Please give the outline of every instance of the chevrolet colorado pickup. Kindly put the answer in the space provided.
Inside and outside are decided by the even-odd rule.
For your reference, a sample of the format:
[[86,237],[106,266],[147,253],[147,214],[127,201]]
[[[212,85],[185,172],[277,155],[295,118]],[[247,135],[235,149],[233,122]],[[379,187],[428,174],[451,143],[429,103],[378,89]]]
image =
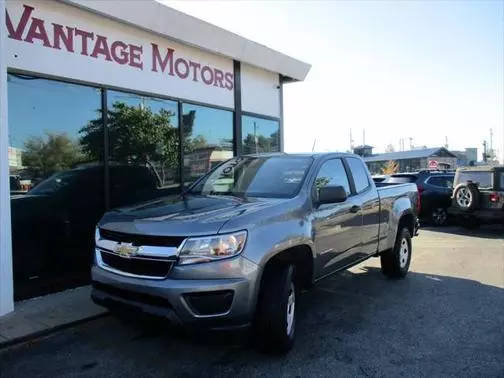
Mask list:
[[236,157],[216,167],[177,198],[163,198],[106,213],[97,226],[96,233],[95,263],[92,269],[93,290],[92,297],[95,302],[111,309],[129,308],[164,317],[177,324],[215,329],[228,329],[252,326],[259,346],[266,351],[286,352],[292,347],[296,332],[297,296],[300,290],[329,275],[357,264],[373,256],[380,256],[383,274],[400,279],[406,275],[410,264],[412,249],[411,238],[417,233],[418,193],[415,184],[386,184],[377,188],[361,158],[350,154],[330,153],[324,154],[273,154]]

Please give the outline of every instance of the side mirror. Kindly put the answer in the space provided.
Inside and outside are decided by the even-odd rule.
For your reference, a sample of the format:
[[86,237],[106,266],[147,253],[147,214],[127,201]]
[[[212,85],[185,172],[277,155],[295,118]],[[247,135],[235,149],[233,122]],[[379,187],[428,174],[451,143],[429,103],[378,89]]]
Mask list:
[[345,188],[342,186],[327,186],[319,189],[319,198],[318,200],[319,204],[332,203],[338,203],[346,201],[347,195]]

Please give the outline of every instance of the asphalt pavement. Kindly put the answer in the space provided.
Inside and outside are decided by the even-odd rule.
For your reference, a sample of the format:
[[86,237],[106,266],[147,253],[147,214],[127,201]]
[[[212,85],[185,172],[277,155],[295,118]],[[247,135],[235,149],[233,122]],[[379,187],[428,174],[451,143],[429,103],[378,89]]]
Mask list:
[[299,299],[298,332],[295,348],[287,356],[270,356],[259,353],[249,343],[247,334],[209,334],[187,335],[155,320],[121,320],[108,316],[23,344],[0,350],[0,377],[164,377],[279,377],[352,376],[375,377],[413,376],[504,377],[504,227],[483,228],[477,231],[468,231],[455,227],[424,229],[413,242],[414,249],[411,270],[405,280],[387,280],[380,272],[378,259],[371,259],[349,270],[328,278],[311,290],[302,294]]

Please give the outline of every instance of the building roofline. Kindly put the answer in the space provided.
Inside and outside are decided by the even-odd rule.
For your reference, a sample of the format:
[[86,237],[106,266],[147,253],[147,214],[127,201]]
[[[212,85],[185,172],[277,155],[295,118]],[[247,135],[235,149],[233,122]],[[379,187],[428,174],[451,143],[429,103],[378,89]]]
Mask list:
[[402,151],[372,155],[373,156],[364,157],[365,162],[379,162],[393,160],[397,160],[419,158],[425,158],[433,156],[436,153],[440,151],[444,151],[448,153],[451,157],[456,158],[457,156],[444,147],[437,147],[433,148],[422,149]]
[[311,65],[301,61],[202,20],[179,11],[153,0],[131,0],[127,1],[117,0],[57,0],[59,1],[144,30],[181,43],[273,72],[281,74],[285,78],[285,82],[298,81],[303,81],[310,70]]

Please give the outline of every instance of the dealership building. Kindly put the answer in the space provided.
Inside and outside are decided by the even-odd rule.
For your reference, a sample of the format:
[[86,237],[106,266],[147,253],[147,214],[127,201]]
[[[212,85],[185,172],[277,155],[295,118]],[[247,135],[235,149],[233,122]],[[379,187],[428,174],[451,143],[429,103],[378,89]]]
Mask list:
[[311,66],[307,64],[154,1],[46,0],[0,1],[0,179],[0,316],[14,310],[14,301],[45,294],[89,282],[89,269],[95,225],[105,210],[166,196],[175,196],[219,162],[244,153],[283,151],[283,119],[282,92],[284,84],[304,80]]

